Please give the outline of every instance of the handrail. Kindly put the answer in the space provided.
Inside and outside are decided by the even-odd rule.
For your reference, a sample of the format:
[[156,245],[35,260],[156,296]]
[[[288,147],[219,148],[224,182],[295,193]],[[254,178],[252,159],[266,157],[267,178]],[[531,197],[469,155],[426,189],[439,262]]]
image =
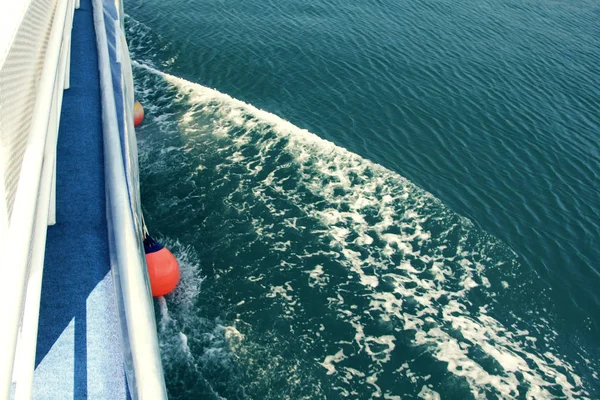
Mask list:
[[124,351],[126,351],[125,366],[131,395],[135,399],[167,399],[166,389],[160,357],[154,311],[141,244],[135,229],[133,212],[128,189],[117,116],[107,36],[105,30],[103,0],[93,0],[94,23],[96,28],[102,102],[102,115],[104,135],[105,177],[107,193],[107,213],[109,228],[109,240],[111,255],[111,267],[117,292]]
[[[41,256],[42,263],[45,250],[45,227],[40,231],[38,227],[46,224],[52,175],[47,168],[53,169],[56,146],[56,133],[49,132],[49,123],[52,129],[59,129],[57,120],[51,124],[53,118],[59,119],[58,115],[53,115],[56,111],[58,97],[56,90],[62,91],[63,87],[56,84],[65,73],[59,69],[63,57],[65,30],[69,25],[67,21],[68,9],[71,0],[58,0],[51,29],[32,118],[31,130],[22,163],[27,168],[22,168],[8,231],[8,243],[7,248],[11,250],[6,256],[8,260],[2,267],[4,290],[0,292],[0,319],[5,327],[3,339],[0,343],[0,398],[4,399],[10,396],[16,347],[26,290],[26,279],[29,273],[30,255],[33,262],[39,262]],[[35,355],[35,334],[32,342]],[[50,156],[43,154],[50,148]],[[31,343],[23,343],[22,346],[31,346]]]

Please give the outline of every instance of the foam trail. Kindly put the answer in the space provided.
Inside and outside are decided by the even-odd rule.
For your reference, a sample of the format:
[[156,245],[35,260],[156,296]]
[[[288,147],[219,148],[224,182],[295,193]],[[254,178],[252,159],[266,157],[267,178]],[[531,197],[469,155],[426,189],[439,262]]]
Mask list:
[[[395,398],[398,381],[413,388],[415,397],[437,399],[441,391],[460,393],[463,385],[475,399],[493,395],[509,398],[585,397],[590,396],[574,365],[562,357],[555,332],[547,329],[537,310],[503,313],[501,302],[515,295],[511,288],[519,286],[519,266],[513,251],[472,226],[471,222],[449,211],[441,202],[397,174],[367,160],[263,110],[219,92],[134,62],[144,86],[153,84],[162,97],[155,99],[162,116],[150,109],[150,115],[170,145],[159,151],[172,153],[169,159],[159,157],[154,143],[141,140],[143,162],[156,173],[187,165],[189,177],[176,196],[160,206],[174,210],[180,206],[200,210],[208,222],[193,226],[205,235],[216,235],[224,242],[212,244],[211,252],[235,253],[214,277],[215,286],[223,275],[244,285],[227,293],[237,316],[222,328],[224,338],[250,381],[270,382],[277,370],[286,370],[289,399],[300,395],[300,386],[293,388],[294,379],[315,380],[315,392],[301,396],[328,393],[320,384],[327,381],[338,395]],[[272,314],[311,356],[295,353],[293,361],[280,355],[294,345],[280,330],[260,331],[256,309]],[[333,327],[342,325],[349,332],[328,343]],[[441,367],[434,377],[421,373],[424,364]],[[266,358],[273,363],[270,370],[263,367]],[[204,210],[206,203],[213,204],[216,211]],[[325,303],[327,310],[311,311]],[[269,334],[270,343],[259,336]],[[330,377],[320,382],[320,373]]]
[[[222,392],[217,383],[208,381],[203,374],[207,364],[215,363],[223,365],[227,365],[230,361],[231,354],[224,349],[225,335],[223,326],[218,321],[209,321],[195,316],[192,309],[199,294],[202,280],[199,274],[197,261],[193,250],[176,241],[166,239],[165,243],[172,249],[180,264],[181,276],[180,282],[173,293],[168,296],[169,302],[165,297],[161,297],[156,300],[159,338],[163,363],[167,377],[166,381],[169,391],[188,393],[208,399],[219,400],[226,399],[218,392]],[[194,354],[189,346],[197,343],[196,328],[204,326],[211,331],[211,338],[206,342],[208,354]],[[199,325],[190,330],[189,324],[195,324]],[[188,315],[184,320],[180,319],[180,315]],[[183,374],[177,371],[182,369],[187,372]],[[192,376],[194,384],[189,383]],[[235,381],[235,377],[226,379]],[[229,371],[231,375],[236,371]]]

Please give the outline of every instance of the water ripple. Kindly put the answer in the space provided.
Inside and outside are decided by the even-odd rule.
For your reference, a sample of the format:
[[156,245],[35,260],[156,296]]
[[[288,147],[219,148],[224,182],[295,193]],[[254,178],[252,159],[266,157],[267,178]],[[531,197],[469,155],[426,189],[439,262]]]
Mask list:
[[598,44],[598,5],[590,0],[575,2],[505,1],[489,0],[474,2],[441,0],[427,1],[277,1],[251,0],[235,5],[215,0],[176,0],[165,2],[150,0],[128,0],[126,8],[149,28],[137,30],[129,39],[137,60],[225,92],[318,133],[322,137],[404,176],[443,200],[450,208],[470,218],[476,225],[507,243],[517,254],[523,268],[537,277],[536,290],[548,293],[560,316],[553,327],[563,337],[577,337],[581,349],[598,349],[600,333],[600,298],[596,289],[600,284],[600,203],[597,196],[600,185],[600,94],[596,83],[600,80],[600,50]]

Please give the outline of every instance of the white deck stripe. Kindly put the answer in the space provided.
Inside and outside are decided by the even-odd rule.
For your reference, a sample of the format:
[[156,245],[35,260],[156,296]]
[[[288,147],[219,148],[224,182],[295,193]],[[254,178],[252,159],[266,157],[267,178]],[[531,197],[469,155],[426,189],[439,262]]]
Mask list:
[[[86,352],[87,400],[126,399],[126,389],[123,365],[123,353],[121,345],[121,339],[118,327],[115,297],[112,277],[110,271],[95,287],[86,300],[86,318],[85,324],[86,330]],[[57,399],[57,394],[61,395],[60,399],[73,399],[75,383],[75,328],[76,322],[74,317],[70,322],[48,353],[40,363],[34,372],[33,399]]]
[[87,381],[88,399],[126,399],[125,378],[123,366],[123,353],[117,317],[115,294],[112,278],[110,271],[94,289],[87,299],[86,304],[87,321],[86,325],[87,349]]
[[34,372],[33,389],[33,397],[37,400],[55,400],[57,392],[63,394],[62,400],[74,399],[74,365],[75,367],[74,339],[75,319],[72,319],[48,353],[40,363]]

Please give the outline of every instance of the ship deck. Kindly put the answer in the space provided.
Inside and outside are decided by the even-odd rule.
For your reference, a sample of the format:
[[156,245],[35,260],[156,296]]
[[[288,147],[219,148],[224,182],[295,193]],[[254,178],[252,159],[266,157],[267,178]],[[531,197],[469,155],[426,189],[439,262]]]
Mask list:
[[56,225],[48,228],[39,322],[33,391],[33,398],[40,399],[118,399],[127,397],[121,342],[114,289],[111,275],[107,225],[100,85],[96,37],[90,0],[81,0],[80,9],[75,11],[72,35],[70,89],[64,92],[58,140],[56,195]]

